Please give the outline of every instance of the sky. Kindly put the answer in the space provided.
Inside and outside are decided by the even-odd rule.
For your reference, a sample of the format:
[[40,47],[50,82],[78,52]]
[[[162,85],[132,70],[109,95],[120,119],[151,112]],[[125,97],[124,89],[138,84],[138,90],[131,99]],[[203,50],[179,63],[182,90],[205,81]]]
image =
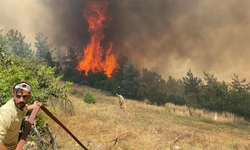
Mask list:
[[[108,20],[104,23],[106,27],[104,31],[105,35],[103,42],[108,41],[112,41],[114,45],[112,51],[116,58],[122,53],[128,57],[139,70],[145,67],[160,74],[162,78],[167,80],[169,76],[176,78],[186,77],[186,73],[190,68],[194,75],[203,78],[203,71],[212,74],[220,80],[232,82],[231,78],[235,74],[239,75],[240,79],[246,78],[248,82],[250,78],[249,66],[250,62],[249,56],[250,52],[250,14],[250,1],[246,0],[188,0],[124,0],[120,1],[114,0],[108,0],[108,9],[107,16]],[[66,47],[71,41],[79,44],[84,50],[90,39],[90,35],[88,32],[88,24],[83,15],[83,9],[86,8],[90,0],[38,0],[34,1],[28,0],[0,0],[0,28],[5,33],[12,28],[21,32],[25,35],[26,42],[34,44],[36,32],[41,32],[49,37],[49,42],[54,45],[60,47]]]

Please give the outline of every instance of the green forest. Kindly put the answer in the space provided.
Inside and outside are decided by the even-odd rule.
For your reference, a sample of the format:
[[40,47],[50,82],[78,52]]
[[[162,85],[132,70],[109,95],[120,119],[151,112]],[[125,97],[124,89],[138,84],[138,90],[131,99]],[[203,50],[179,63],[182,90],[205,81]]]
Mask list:
[[[48,37],[41,33],[37,33],[35,39],[34,47],[32,50],[31,43],[25,43],[25,35],[16,30],[12,29],[5,34],[0,30],[0,89],[0,106],[10,99],[12,87],[16,82],[27,81],[33,88],[31,102],[38,99],[44,101],[50,97],[59,97],[66,100],[65,93],[69,90],[68,87],[73,83],[81,85],[93,87],[105,91],[111,95],[118,93],[122,94],[124,97],[140,101],[148,100],[153,105],[162,106],[169,102],[178,105],[184,105],[195,108],[204,109],[210,111],[225,112],[229,112],[242,117],[249,121],[250,117],[250,94],[249,92],[250,86],[246,79],[240,79],[236,72],[232,77],[232,81],[228,83],[224,81],[218,81],[215,76],[204,71],[203,78],[196,77],[189,68],[182,78],[177,78],[170,76],[165,80],[156,72],[150,70],[145,67],[140,71],[132,62],[129,58],[121,54],[118,62],[119,68],[114,71],[112,77],[108,78],[103,71],[95,74],[90,70],[86,76],[84,71],[78,71],[76,68],[78,64],[78,56],[82,55],[81,48],[73,43],[68,44],[66,55],[62,58],[55,55],[62,51],[48,42]],[[58,81],[66,81],[64,85],[58,87]]]

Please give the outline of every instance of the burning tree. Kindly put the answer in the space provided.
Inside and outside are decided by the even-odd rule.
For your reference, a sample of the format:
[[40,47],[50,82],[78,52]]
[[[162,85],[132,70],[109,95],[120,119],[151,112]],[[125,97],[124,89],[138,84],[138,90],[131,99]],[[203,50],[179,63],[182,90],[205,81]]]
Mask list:
[[89,3],[87,8],[82,12],[84,12],[84,16],[88,22],[89,26],[88,30],[91,35],[90,42],[84,50],[84,58],[81,60],[76,69],[80,71],[85,70],[85,74],[87,75],[87,74],[90,69],[95,73],[102,72],[103,70],[105,74],[110,78],[113,71],[117,66],[114,56],[111,52],[112,50],[113,44],[111,41],[109,44],[109,48],[105,51],[103,47],[100,45],[101,41],[105,36],[103,32],[104,25],[101,23],[106,20],[106,16],[107,8],[108,4],[107,1],[102,1],[100,2],[91,2]]

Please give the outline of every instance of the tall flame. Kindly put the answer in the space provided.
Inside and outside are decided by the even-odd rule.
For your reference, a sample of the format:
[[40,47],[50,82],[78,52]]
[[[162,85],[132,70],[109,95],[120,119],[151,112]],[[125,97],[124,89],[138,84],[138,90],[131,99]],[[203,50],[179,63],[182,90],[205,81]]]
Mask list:
[[113,43],[111,42],[109,43],[109,47],[107,51],[106,52],[100,44],[101,41],[105,36],[103,32],[104,25],[102,23],[105,19],[106,21],[105,15],[107,11],[108,2],[104,1],[102,2],[98,1],[100,2],[89,2],[88,6],[83,12],[86,19],[89,25],[89,26],[88,30],[91,35],[90,43],[88,44],[86,49],[84,51],[84,59],[80,61],[76,69],[80,71],[85,70],[85,74],[87,75],[87,74],[90,69],[95,73],[104,71],[107,76],[111,77],[113,71],[117,65],[113,54],[111,54]]

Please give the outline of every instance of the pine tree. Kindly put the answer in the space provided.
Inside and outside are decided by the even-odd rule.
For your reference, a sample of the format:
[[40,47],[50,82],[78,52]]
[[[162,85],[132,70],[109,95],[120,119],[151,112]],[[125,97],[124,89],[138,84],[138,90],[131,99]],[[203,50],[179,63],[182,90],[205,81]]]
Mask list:
[[8,43],[5,35],[2,34],[3,30],[1,28],[0,33],[0,45],[3,49],[7,50],[8,48]]
[[76,68],[78,64],[77,58],[78,54],[77,48],[75,44],[70,44],[67,49],[64,63],[66,67],[72,68]]
[[123,72],[122,85],[121,93],[131,98],[135,98],[137,96],[137,92],[139,87],[141,78],[140,75],[139,70],[133,66],[132,62],[128,62],[125,66],[124,64]]
[[187,76],[185,77],[183,77],[184,87],[184,92],[187,98],[187,99],[189,106],[198,107],[200,107],[200,104],[201,102],[199,97],[200,89],[199,89],[202,84],[202,80],[200,78],[196,77],[194,77],[193,72],[192,74],[191,69],[189,69],[188,73],[187,71]]
[[48,39],[48,37],[44,36],[45,35],[41,33],[37,33],[35,38],[36,40],[35,44],[36,50],[36,55],[38,58],[42,58],[46,60],[45,61],[49,64],[48,65],[52,67],[56,66],[56,62],[54,61],[53,60],[52,54],[51,54],[53,47],[50,43],[49,45],[47,41]]
[[25,36],[23,36],[21,32],[18,32],[18,30],[11,29],[6,35],[8,43],[9,43],[10,48],[9,52],[12,54],[14,54],[18,56],[25,57],[29,57],[29,58],[33,57],[34,53],[30,48],[31,46],[31,44],[29,44],[25,42],[24,43]]

